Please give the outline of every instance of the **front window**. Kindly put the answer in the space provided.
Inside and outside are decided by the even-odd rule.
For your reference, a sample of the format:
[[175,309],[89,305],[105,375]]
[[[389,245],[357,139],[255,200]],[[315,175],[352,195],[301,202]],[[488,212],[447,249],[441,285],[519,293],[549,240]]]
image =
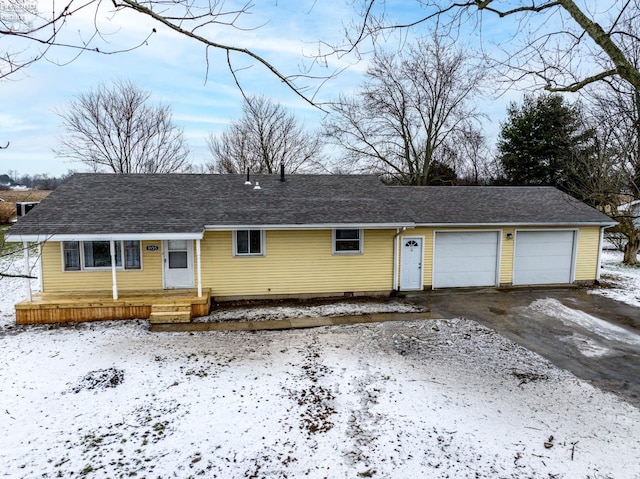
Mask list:
[[333,249],[334,253],[355,254],[362,253],[363,250],[362,245],[362,230],[358,229],[336,229],[334,232],[334,247]]
[[70,241],[68,242],[63,242],[63,251],[64,267],[65,271],[76,271],[81,269],[80,256],[80,252],[79,243],[75,241]]
[[[89,241],[87,242],[83,242],[84,260],[84,267],[88,269],[91,268],[107,268],[111,267],[110,241]],[[120,242],[115,242],[116,250],[116,267],[122,267],[121,246]]]
[[[65,271],[77,271],[87,269],[111,268],[111,260],[110,241],[68,241],[62,243],[64,268]],[[141,269],[141,258],[140,241],[115,241],[116,257],[116,267],[123,269]],[[123,250],[124,252],[124,268],[123,265]]]
[[141,262],[140,241],[124,241],[124,249],[125,253],[124,257],[125,261],[125,269],[141,269]]
[[259,230],[239,230],[235,232],[235,255],[263,255],[263,232]]

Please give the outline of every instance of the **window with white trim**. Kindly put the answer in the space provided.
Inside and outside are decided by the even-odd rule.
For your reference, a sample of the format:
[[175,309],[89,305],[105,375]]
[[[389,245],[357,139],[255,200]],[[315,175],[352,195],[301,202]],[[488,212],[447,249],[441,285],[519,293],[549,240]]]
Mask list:
[[[106,268],[110,268],[111,266],[110,241],[84,241],[82,244],[84,264],[84,269]],[[122,267],[121,246],[120,242],[115,242],[116,252],[116,267]]]
[[64,271],[77,271],[81,269],[80,255],[80,251],[79,242],[75,241],[67,241],[62,243],[63,253]]
[[234,232],[234,254],[237,256],[260,256],[264,255],[264,232],[261,230],[238,230]]
[[[74,271],[111,268],[110,241],[66,241],[62,243],[63,255],[63,266],[65,271]],[[141,269],[141,254],[140,241],[115,241],[116,255],[116,267],[120,269]],[[123,250],[124,252],[124,268],[123,265]]]
[[141,254],[140,241],[129,240],[123,241],[124,259],[124,269],[141,269]]
[[333,232],[333,253],[338,254],[361,254],[363,251],[363,231],[360,229],[335,229]]

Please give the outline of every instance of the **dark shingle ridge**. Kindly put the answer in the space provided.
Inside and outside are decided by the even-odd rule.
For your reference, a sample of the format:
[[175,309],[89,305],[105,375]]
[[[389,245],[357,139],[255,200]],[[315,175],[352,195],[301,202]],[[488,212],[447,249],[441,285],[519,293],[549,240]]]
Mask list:
[[463,186],[445,187],[397,187],[396,196],[407,198],[413,207],[416,223],[436,224],[549,224],[612,223],[611,219],[602,213],[553,187],[545,186]]
[[[287,175],[283,183],[278,175],[251,175],[252,185],[245,185],[245,175],[173,174],[105,174],[81,173],[75,175],[53,192],[39,205],[12,227],[10,235],[55,234],[83,234],[198,233],[206,227],[256,226],[364,225],[431,224],[558,224],[611,223],[610,218],[552,187],[417,187],[385,186],[374,175]],[[254,189],[256,182],[260,183],[260,189]]]

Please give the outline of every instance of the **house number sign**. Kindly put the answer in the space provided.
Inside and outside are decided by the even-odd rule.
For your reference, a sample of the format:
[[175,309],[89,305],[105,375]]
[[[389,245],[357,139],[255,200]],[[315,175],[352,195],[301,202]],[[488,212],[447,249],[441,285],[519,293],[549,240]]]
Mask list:
[[158,251],[159,249],[158,245],[147,245],[146,248],[147,251]]

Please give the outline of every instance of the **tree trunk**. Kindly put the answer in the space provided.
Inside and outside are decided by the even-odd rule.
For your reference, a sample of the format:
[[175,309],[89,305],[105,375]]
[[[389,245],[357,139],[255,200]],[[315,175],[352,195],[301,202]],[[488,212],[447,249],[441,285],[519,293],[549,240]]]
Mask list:
[[635,265],[638,263],[637,256],[640,250],[640,230],[636,230],[632,238],[630,238],[624,248],[624,252],[623,263],[629,265]]

